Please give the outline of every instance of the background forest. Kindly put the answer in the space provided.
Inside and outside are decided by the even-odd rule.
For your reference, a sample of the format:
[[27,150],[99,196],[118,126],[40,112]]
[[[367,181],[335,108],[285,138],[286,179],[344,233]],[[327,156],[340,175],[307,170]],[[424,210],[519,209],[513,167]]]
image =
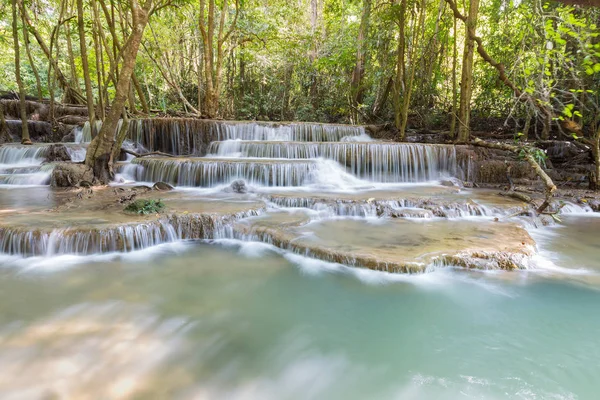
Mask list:
[[[183,113],[225,119],[292,120],[350,123],[395,124],[401,140],[406,128],[445,129],[455,134],[463,128],[490,129],[506,122],[520,135],[548,136],[552,130],[575,136],[597,131],[600,70],[600,9],[536,0],[390,0],[243,0],[149,1],[152,5],[137,55],[127,101],[128,113]],[[27,95],[81,104],[92,99],[99,116],[114,97],[125,45],[133,30],[131,5],[136,2],[113,0],[14,0],[21,57],[21,74]],[[10,0],[3,1],[0,10],[0,89],[17,91]]]

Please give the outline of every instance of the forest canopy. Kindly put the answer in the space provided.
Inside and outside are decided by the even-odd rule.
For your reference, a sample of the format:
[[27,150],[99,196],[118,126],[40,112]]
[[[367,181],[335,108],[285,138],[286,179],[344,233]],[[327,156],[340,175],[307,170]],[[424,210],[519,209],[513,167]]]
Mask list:
[[[124,103],[130,114],[176,112],[213,118],[310,121],[379,124],[394,123],[401,140],[407,128],[449,129],[453,134],[466,135],[473,122],[495,119],[516,126],[522,135],[548,136],[551,129],[575,136],[595,131],[599,120],[600,44],[600,9],[576,4],[590,5],[591,1],[548,2],[540,0],[300,0],[292,1],[266,0],[149,0],[145,2],[110,0],[15,0],[17,33],[20,44],[22,81],[26,95],[70,103],[92,103],[100,120],[114,100],[127,46],[140,19],[134,21],[134,9],[148,10]],[[10,1],[2,3],[0,10],[0,89],[18,92]]]

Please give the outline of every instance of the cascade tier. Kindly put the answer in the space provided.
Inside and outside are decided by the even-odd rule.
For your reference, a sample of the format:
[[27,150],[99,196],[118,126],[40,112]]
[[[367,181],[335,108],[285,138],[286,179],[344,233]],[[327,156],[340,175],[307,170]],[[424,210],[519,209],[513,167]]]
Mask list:
[[146,157],[132,160],[132,163],[141,167],[134,172],[136,180],[149,182],[162,181],[178,186],[209,187],[230,182],[237,179],[242,179],[252,184],[267,186],[300,186],[307,180],[311,172],[316,170],[318,164],[312,160],[290,160],[264,159],[260,160],[236,159],[185,158]]
[[61,144],[46,144],[42,143],[27,146],[19,144],[6,144],[0,147],[0,185],[47,185],[50,181],[50,175],[53,168],[53,164],[44,164],[48,159],[52,160],[58,158],[62,160],[83,161],[85,156],[86,147],[81,145],[69,143]]
[[211,155],[226,157],[236,156],[245,157],[299,159],[322,158],[334,160],[347,168],[349,173],[378,182],[417,182],[434,180],[444,176],[454,176],[458,173],[458,169],[455,147],[450,145],[436,145],[371,142],[314,142],[242,141],[233,140],[212,143],[209,148]]

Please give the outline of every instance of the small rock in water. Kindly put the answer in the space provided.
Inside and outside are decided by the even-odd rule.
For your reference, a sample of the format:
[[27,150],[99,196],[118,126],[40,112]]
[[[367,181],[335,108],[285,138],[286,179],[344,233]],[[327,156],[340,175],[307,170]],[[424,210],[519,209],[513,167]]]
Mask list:
[[167,183],[163,182],[157,182],[153,185],[153,189],[159,191],[169,191],[173,190],[173,186]]
[[456,187],[460,188],[464,186],[462,181],[456,178],[449,178],[441,181],[441,185],[443,186],[452,187]]
[[237,180],[233,182],[232,183],[230,187],[232,192],[236,193],[239,193],[244,194],[242,193],[247,193],[248,189],[244,180]]
[[144,192],[152,190],[153,189],[149,187],[144,185],[136,185],[138,186],[134,186],[130,189],[133,191],[140,191]]

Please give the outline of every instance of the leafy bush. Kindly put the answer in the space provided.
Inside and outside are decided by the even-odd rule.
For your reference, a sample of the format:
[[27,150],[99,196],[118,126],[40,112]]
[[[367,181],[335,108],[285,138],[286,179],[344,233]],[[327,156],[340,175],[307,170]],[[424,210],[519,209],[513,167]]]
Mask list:
[[161,212],[165,208],[165,204],[159,199],[144,199],[142,200],[137,200],[130,204],[126,206],[125,211],[140,214],[153,214]]

